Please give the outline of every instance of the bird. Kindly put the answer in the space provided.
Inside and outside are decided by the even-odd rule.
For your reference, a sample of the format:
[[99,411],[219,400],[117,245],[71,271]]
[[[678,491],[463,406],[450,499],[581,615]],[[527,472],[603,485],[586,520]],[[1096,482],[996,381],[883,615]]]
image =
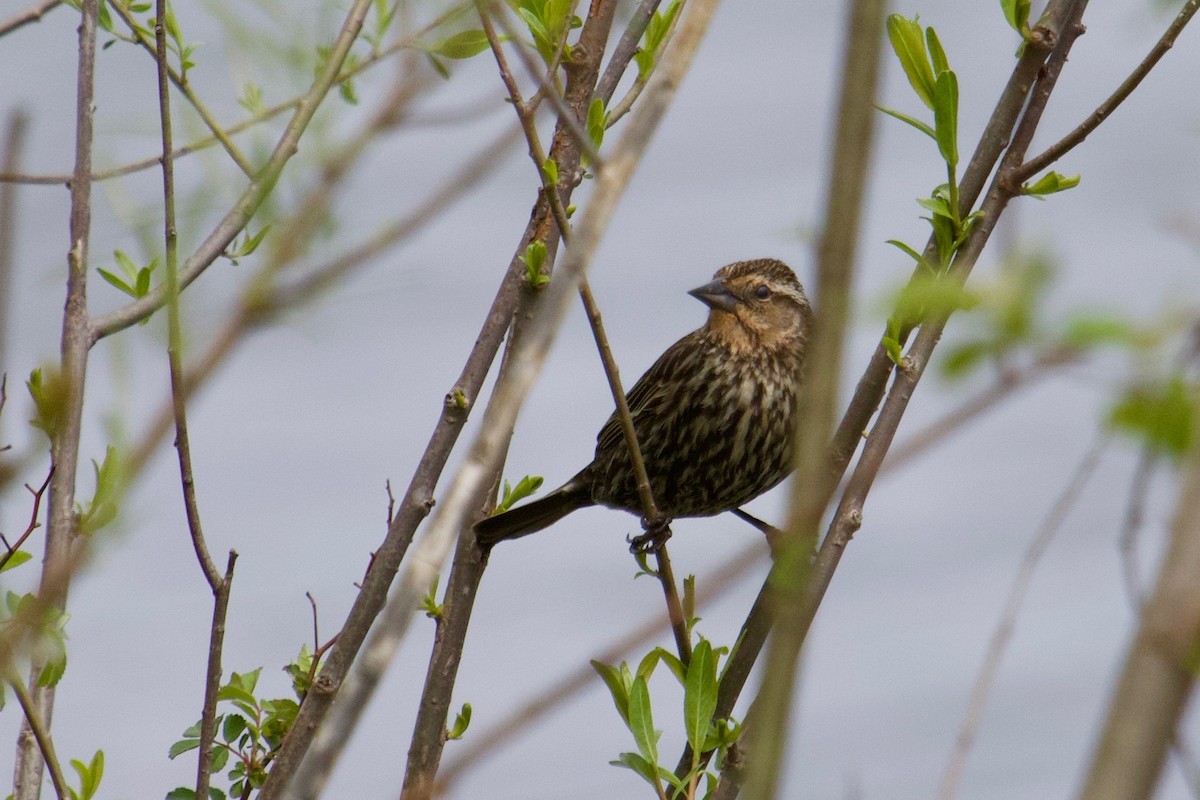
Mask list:
[[[660,519],[644,521],[664,527],[672,519],[711,516],[737,508],[779,484],[790,473],[801,367],[813,325],[813,310],[794,271],[780,260],[767,258],[734,262],[718,270],[711,281],[687,293],[710,307],[706,323],[669,347],[625,395]],[[478,521],[473,528],[480,548],[489,551],[497,542],[522,537],[547,528],[577,509],[597,505],[643,514],[628,448],[616,411],[598,432],[594,460],[561,486],[541,498]],[[637,550],[652,536],[632,539]]]

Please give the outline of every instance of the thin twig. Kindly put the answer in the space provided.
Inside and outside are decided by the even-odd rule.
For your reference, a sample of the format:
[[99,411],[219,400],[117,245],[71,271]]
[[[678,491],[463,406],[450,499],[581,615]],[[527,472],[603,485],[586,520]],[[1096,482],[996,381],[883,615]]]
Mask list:
[[[355,0],[330,51],[328,61],[297,108],[266,164],[259,170],[234,205],[180,269],[179,284],[181,290],[185,288],[226,251],[231,242],[245,227],[278,180],[285,166],[298,149],[299,141],[318,108],[338,78],[342,66],[371,6],[371,0]],[[145,296],[92,321],[91,337],[93,342],[135,324],[161,307],[166,301],[165,287],[159,286]]]
[[0,23],[0,36],[5,35],[27,24],[38,22],[48,12],[61,4],[63,0],[40,0],[40,2],[22,11],[18,12]]
[[[538,82],[541,96],[549,100],[554,107],[558,117],[559,126],[574,137],[576,146],[582,155],[586,157],[591,164],[598,168],[601,163],[601,159],[589,137],[562,95],[552,84],[553,75],[545,75],[533,55],[524,44],[505,12],[508,6],[501,4],[489,3],[489,10],[485,11],[480,7],[481,19],[494,20],[513,44],[518,56],[528,73]],[[490,9],[499,7],[500,13],[493,13]]]
[[[32,733],[52,780],[58,800],[70,800],[71,794],[55,750],[51,734],[38,712],[36,702],[16,675],[12,675],[7,680],[18,700],[24,714],[24,719]],[[18,791],[22,788],[18,785]]]
[[1094,130],[1111,115],[1114,110],[1133,92],[1159,61],[1173,46],[1179,34],[1200,8],[1200,0],[1187,0],[1170,25],[1146,56],[1120,86],[1083,121],[1075,129],[1037,156],[1027,161],[1012,172],[1010,180],[1019,185],[1055,162],[1080,143]]
[[638,50],[640,41],[661,0],[641,0],[632,15],[597,85],[595,95],[601,99],[606,107],[610,104],[611,99],[621,79],[625,74],[627,66]]
[[[84,387],[90,340],[86,287],[91,216],[91,164],[93,139],[96,36],[98,0],[82,0],[82,21],[78,30],[79,49],[77,75],[75,162],[71,189],[67,281],[60,349],[60,366],[63,389],[62,419],[51,441],[51,462],[54,468],[49,491],[49,508],[43,565],[38,592],[39,600],[51,609],[64,610],[73,564],[71,545],[77,530],[74,511],[76,478],[82,427]],[[42,758],[28,731],[27,719],[17,740],[14,800],[38,800],[42,781]],[[32,704],[39,719],[50,724],[56,687],[36,685],[36,677],[42,672],[44,658],[35,657],[31,666]]]
[[19,552],[27,539],[40,525],[38,520],[42,498],[49,486],[55,469],[51,465],[46,478],[39,488],[35,490],[28,483],[24,486],[30,491],[34,499],[30,519],[26,529],[16,542],[10,545],[5,541],[5,552],[0,557],[0,571],[2,571],[14,555]]
[[[601,314],[585,275],[580,281],[579,292],[616,407],[616,412],[629,454],[639,498],[644,512],[643,526],[646,531],[655,530],[660,537],[668,532],[657,508],[618,369],[604,327]],[[488,14],[480,5],[480,18],[501,75],[528,142],[531,159],[548,195],[550,205],[564,243],[570,245],[571,227],[557,186],[544,173],[545,153],[538,136],[532,112],[524,101],[519,88],[504,55]],[[680,659],[686,666],[691,660],[691,642],[670,560],[662,543],[654,550],[658,568],[655,573],[663,589]]]
[[[626,93],[608,112],[606,116],[606,127],[611,127],[619,122],[628,112],[641,94],[653,73],[653,68],[645,76],[639,71],[634,83]],[[676,13],[659,45],[662,50],[668,47],[680,15]],[[680,8],[682,9],[685,0],[680,0]],[[658,6],[656,1],[652,6]],[[654,9],[650,8],[652,15]]]
[[177,240],[175,210],[174,165],[172,154],[172,123],[170,109],[170,80],[165,25],[167,11],[166,0],[156,0],[155,49],[162,149],[164,228],[164,244],[168,321],[168,359],[180,478],[189,533],[198,562],[214,596],[214,611],[211,625],[197,763],[196,798],[208,797],[212,771],[213,743],[216,738],[216,708],[222,668],[221,663],[227,610],[236,552],[230,551],[223,579],[209,553],[203,532],[196,493],[186,414],[186,391],[183,380],[181,315],[177,266]]
[[1084,455],[1068,483],[1056,500],[1023,556],[969,697],[968,705],[956,737],[954,749],[938,790],[937,800],[952,800],[956,796],[968,756],[976,738],[991,691],[1006,649],[1013,636],[1023,603],[1042,555],[1058,532],[1098,466],[1109,441],[1109,437],[1101,435]]

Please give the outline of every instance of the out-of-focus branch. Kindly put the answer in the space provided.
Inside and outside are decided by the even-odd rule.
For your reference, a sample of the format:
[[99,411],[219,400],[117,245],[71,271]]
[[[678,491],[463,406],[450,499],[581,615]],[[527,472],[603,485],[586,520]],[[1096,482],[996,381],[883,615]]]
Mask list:
[[1200,449],[1194,447],[1187,459],[1169,544],[1154,588],[1141,611],[1138,630],[1128,655],[1081,793],[1081,800],[1129,800],[1152,797],[1196,676],[1196,643],[1200,638],[1200,558]]
[[815,329],[804,364],[805,376],[800,390],[795,452],[796,474],[793,480],[787,531],[780,541],[768,582],[774,629],[755,703],[760,715],[748,738],[749,762],[747,796],[753,800],[770,800],[777,795],[801,648],[809,627],[802,613],[812,552],[831,490],[826,451],[833,427],[858,240],[873,143],[876,96],[886,8],[885,0],[854,0],[847,16],[840,96],[832,162],[828,176],[825,219],[818,252]]
[[[371,6],[370,0],[355,0],[330,51],[328,61],[297,108],[266,164],[256,174],[233,207],[181,267],[179,275],[179,286],[182,291],[220,256],[245,227],[274,186],[288,162],[298,149],[299,141],[319,106],[339,77],[341,68]],[[165,287],[160,286],[141,298],[93,320],[91,334],[93,342],[132,325],[162,307],[166,300]]]
[[985,657],[972,689],[966,712],[956,738],[954,750],[939,787],[937,800],[952,800],[956,796],[966,762],[982,721],[987,701],[1009,642],[1013,636],[1022,605],[1042,556],[1098,466],[1108,442],[1107,436],[1101,436],[1089,449],[1077,467],[1073,476],[1056,501],[1024,554],[997,626],[989,643]]
[[[961,215],[969,213],[997,159],[1005,153],[1002,169],[1019,165],[1033,131],[1071,43],[1081,31],[1076,26],[1086,3],[1081,0],[1051,0],[1039,24],[1035,27],[989,121],[960,184],[959,198]],[[873,429],[812,567],[803,625],[808,628],[850,538],[862,521],[862,503],[874,482],[911,394],[945,325],[945,318],[925,320],[920,330],[925,340],[910,350],[885,408]],[[881,398],[894,364],[881,343],[861,379],[832,441],[830,488],[845,471]],[[731,655],[719,687],[716,719],[729,716],[771,628],[768,598],[771,587],[765,583],[743,624],[737,649]],[[963,281],[1011,195],[996,179],[983,206],[985,216],[974,226],[950,274]],[[676,772],[686,772],[691,763],[691,752],[686,747]],[[1025,102],[1036,80],[1041,96],[1035,101]],[[1013,140],[1008,136],[1019,121],[1021,126]],[[931,237],[927,252],[935,248]]]
[[11,16],[0,23],[0,36],[5,35],[25,25],[40,21],[43,16],[57,6],[61,4],[62,0],[42,0],[32,6]]
[[676,47],[668,55],[657,80],[643,97],[643,103],[634,113],[612,156],[598,172],[592,197],[575,232],[574,242],[534,311],[527,330],[508,355],[508,380],[499,383],[489,402],[475,442],[451,484],[426,533],[417,546],[389,606],[389,637],[402,637],[420,598],[424,594],[453,542],[478,510],[471,504],[488,489],[499,464],[520,404],[544,361],[550,343],[620,197],[690,63],[716,2],[695,2],[683,24]]
[[[16,243],[17,219],[17,190],[15,186],[3,185],[0,189],[0,286],[11,287]],[[0,171],[7,172],[17,171],[22,159],[28,124],[28,115],[22,110],[15,110],[6,115],[4,127],[4,139],[0,156]],[[6,290],[0,298],[0,364],[6,363],[6,345],[9,334],[8,314],[12,292]]]
[[[91,215],[91,164],[93,139],[96,36],[98,0],[83,0],[78,52],[74,178],[71,187],[67,284],[60,345],[60,376],[63,396],[61,418],[50,441],[52,469],[45,548],[37,598],[47,611],[65,609],[72,568],[72,544],[78,532],[74,510],[76,477],[82,428],[83,400],[88,352],[91,345],[86,293],[86,284]],[[37,800],[41,790],[43,759],[29,725],[28,713],[18,736],[14,775],[14,800]],[[35,657],[31,666],[31,705],[34,714],[45,726],[51,726],[55,687],[39,685],[38,678],[44,667],[44,657]]]
[[[410,800],[430,798],[447,737],[447,717],[478,587],[487,564],[470,531],[464,528],[459,534],[437,631],[408,752],[401,797]],[[566,237],[562,217],[549,209],[561,210],[562,196],[569,196],[581,180],[579,142],[560,117],[551,154],[559,168],[559,184],[543,184],[528,227],[511,264],[517,264],[531,239],[546,245],[546,263],[552,263],[558,241],[553,220],[557,216],[560,236]],[[568,80],[560,102],[572,121],[584,120],[617,5],[610,0],[593,3],[571,60],[564,64]],[[481,1],[477,8],[482,25],[515,108],[540,177],[546,158],[533,123],[533,108],[522,97],[499,44],[488,10]],[[511,362],[509,356],[525,333],[524,310],[532,306],[537,294],[526,292],[513,319],[511,333],[497,380],[506,381]],[[360,663],[386,663],[392,658],[400,637],[380,632],[368,644],[368,656]],[[499,481],[503,452],[492,475],[467,502],[468,507],[490,511],[495,486]],[[392,601],[383,613],[389,632],[395,620],[400,627],[406,625],[410,609]],[[553,80],[545,80],[546,92],[557,94]],[[566,30],[555,52],[564,53]],[[505,448],[512,431],[511,424],[504,437]],[[551,75],[558,69],[551,64]]]

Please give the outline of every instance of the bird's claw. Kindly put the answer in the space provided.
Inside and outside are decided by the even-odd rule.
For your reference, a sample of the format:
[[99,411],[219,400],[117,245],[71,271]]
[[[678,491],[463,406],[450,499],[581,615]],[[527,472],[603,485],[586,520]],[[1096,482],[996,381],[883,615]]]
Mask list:
[[649,553],[656,552],[663,547],[672,534],[670,526],[671,520],[666,518],[660,518],[649,522],[643,520],[644,533],[634,537],[627,537],[631,553]]

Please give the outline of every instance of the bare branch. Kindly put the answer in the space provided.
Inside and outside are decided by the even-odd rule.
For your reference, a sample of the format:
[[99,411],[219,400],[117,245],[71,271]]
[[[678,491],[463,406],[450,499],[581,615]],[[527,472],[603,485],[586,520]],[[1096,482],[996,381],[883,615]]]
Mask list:
[[1187,0],[1168,28],[1143,60],[1111,95],[1072,131],[1041,154],[1029,160],[1013,172],[1011,180],[1016,183],[1023,183],[1055,162],[1080,143],[1107,118],[1133,92],[1159,61],[1173,46],[1178,36],[1200,7],[1200,0]]
[[71,794],[55,750],[50,731],[40,716],[35,701],[19,678],[14,675],[9,677],[7,681],[16,696],[24,714],[24,720],[34,739],[51,777],[55,792],[59,800],[70,800]]
[[[198,249],[182,266],[179,276],[180,291],[185,288],[222,254],[233,240],[245,227],[275,184],[287,163],[297,150],[299,141],[319,106],[337,80],[343,63],[371,5],[370,0],[355,0],[330,51],[328,62],[298,106],[294,116],[285,129],[268,161],[250,182],[234,206],[210,233]],[[93,321],[91,335],[93,342],[132,325],[159,309],[166,301],[166,288],[161,285],[145,296]]]
[[40,526],[38,519],[40,511],[40,505],[43,497],[50,484],[54,470],[52,465],[46,478],[39,488],[35,490],[26,483],[26,487],[34,497],[30,520],[26,529],[16,542],[10,545],[4,541],[5,551],[0,557],[0,571],[3,571],[4,567],[21,548],[30,535]]
[[[45,552],[38,590],[39,599],[51,609],[64,609],[72,570],[71,544],[77,530],[74,512],[75,486],[82,426],[83,396],[90,337],[86,292],[86,284],[91,215],[91,167],[94,114],[94,76],[98,0],[83,0],[78,52],[74,175],[71,187],[70,232],[67,285],[60,346],[61,372],[64,393],[62,420],[51,442],[52,467]],[[43,760],[29,735],[28,714],[18,738],[14,784],[14,800],[37,800],[41,789]],[[43,724],[51,724],[55,687],[36,685],[44,660],[36,657],[31,667],[32,707]]]
[[4,21],[0,21],[0,36],[5,35],[25,25],[40,21],[43,16],[57,6],[61,4],[62,0],[42,0],[34,5],[13,15]]

